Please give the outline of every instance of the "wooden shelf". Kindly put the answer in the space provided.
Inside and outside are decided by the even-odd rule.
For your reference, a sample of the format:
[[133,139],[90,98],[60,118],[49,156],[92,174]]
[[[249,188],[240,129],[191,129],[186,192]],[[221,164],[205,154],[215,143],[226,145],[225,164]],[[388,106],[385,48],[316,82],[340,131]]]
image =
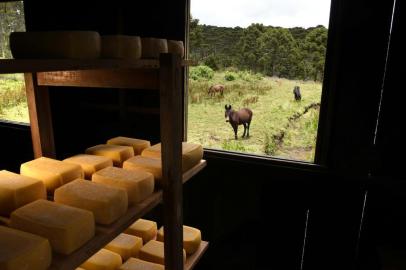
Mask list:
[[[54,253],[52,263],[49,270],[69,270],[74,269],[80,265],[96,252],[102,248],[131,225],[135,221],[143,216],[156,206],[162,201],[162,190],[160,190],[155,192],[149,197],[140,203],[128,209],[127,213],[114,223],[108,226],[96,225],[96,234],[92,239],[79,249],[67,256]],[[183,174],[183,184],[189,180],[206,166],[206,160],[201,160],[198,164],[188,171]],[[187,265],[191,264],[192,268],[199,258],[195,254],[190,257],[190,263],[186,263]],[[192,269],[190,268],[185,268],[186,269]]]
[[200,245],[200,246],[196,252],[186,259],[186,264],[185,262],[184,270],[190,270],[194,268],[194,267],[198,262],[206,251],[208,247],[209,243],[205,241],[202,241]]
[[[160,65],[159,60],[153,59],[125,60],[127,59],[53,59],[0,59],[0,74],[15,73],[32,73],[41,72],[62,71],[85,70],[119,69],[159,69]],[[181,65],[184,66],[194,65],[195,61],[189,59],[181,60]]]

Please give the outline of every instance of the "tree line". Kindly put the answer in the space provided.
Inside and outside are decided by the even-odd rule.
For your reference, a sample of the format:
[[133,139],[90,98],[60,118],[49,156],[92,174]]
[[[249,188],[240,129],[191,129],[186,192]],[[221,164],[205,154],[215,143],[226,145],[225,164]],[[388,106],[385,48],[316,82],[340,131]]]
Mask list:
[[230,68],[236,68],[261,73],[265,75],[294,79],[321,81],[323,77],[324,66],[327,42],[327,29],[321,25],[305,29],[301,27],[287,28],[268,26],[256,23],[252,24],[246,28],[236,27],[220,27],[200,24],[198,19],[192,18],[190,24],[190,54],[191,58],[196,60],[200,63],[208,66],[215,70]]
[[0,58],[11,58],[11,54],[9,46],[9,36],[11,32],[20,31],[25,31],[24,10],[22,1],[15,1],[11,2],[0,2]]

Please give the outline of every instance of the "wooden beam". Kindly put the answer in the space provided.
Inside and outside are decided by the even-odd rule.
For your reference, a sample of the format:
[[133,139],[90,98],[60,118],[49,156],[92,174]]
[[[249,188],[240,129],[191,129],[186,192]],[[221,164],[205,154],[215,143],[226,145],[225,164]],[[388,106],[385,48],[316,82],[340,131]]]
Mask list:
[[158,83],[159,74],[157,69],[112,69],[108,70],[92,70],[70,71],[44,72],[38,72],[38,84],[46,86],[63,86],[86,87],[115,88],[151,89],[159,89],[159,81]]
[[183,205],[182,192],[182,142],[183,138],[182,121],[182,93],[181,60],[179,55],[171,54],[161,54],[160,59],[160,126],[162,149],[162,172],[164,220],[165,248],[165,270],[183,270],[183,257],[182,253],[183,245],[183,213],[182,209]]
[[55,149],[50,105],[49,98],[49,92],[48,87],[38,86],[36,74],[31,73],[25,73],[25,80],[27,100],[30,121],[32,142],[33,144],[34,157],[36,158],[44,156],[46,157],[55,158]]

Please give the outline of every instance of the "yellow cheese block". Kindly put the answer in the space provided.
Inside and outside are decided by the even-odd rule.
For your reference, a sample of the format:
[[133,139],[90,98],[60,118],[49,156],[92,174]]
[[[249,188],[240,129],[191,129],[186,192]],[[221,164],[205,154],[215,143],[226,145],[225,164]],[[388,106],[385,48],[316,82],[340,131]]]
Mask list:
[[50,245],[48,240],[42,237],[3,226],[0,226],[0,270],[46,270],[50,266],[52,254]]
[[94,59],[100,57],[100,36],[97,32],[91,31],[45,31],[43,32],[14,32],[10,34],[10,48],[14,58],[34,58],[38,59],[45,58],[54,58],[58,59],[63,58],[90,59]]
[[144,157],[139,155],[126,160],[123,164],[123,169],[129,170],[142,171],[148,172],[153,174],[155,180],[155,184],[160,184],[162,179],[162,170],[161,159],[146,157]]
[[63,162],[65,162],[80,165],[84,171],[85,180],[86,179],[90,180],[93,173],[104,168],[108,167],[113,165],[112,159],[103,156],[91,155],[84,154],[80,154],[68,158],[63,160]]
[[160,54],[163,53],[167,53],[168,51],[167,39],[152,38],[150,37],[143,37],[142,39],[141,37],[142,47],[142,58],[159,58]]
[[125,137],[120,136],[108,140],[107,143],[107,144],[116,145],[129,146],[133,147],[134,151],[134,155],[140,155],[143,150],[151,146],[149,141],[145,140],[138,139]]
[[47,189],[47,191],[52,192],[57,188],[75,179],[84,177],[84,173],[82,169],[79,165],[67,163],[57,160],[44,157],[41,157],[34,160],[21,164],[20,169],[21,176],[22,175],[38,179],[43,181]]
[[122,260],[119,254],[116,253],[105,249],[102,249],[89,258],[86,262],[81,265],[81,267],[87,270],[115,270],[119,268],[122,264]]
[[121,256],[123,261],[125,261],[131,257],[138,257],[139,250],[141,249],[142,245],[142,238],[135,236],[123,233],[119,234],[115,239],[105,246],[105,249],[115,252]]
[[[143,260],[147,261],[164,265],[164,243],[155,240],[151,240],[143,246],[140,250],[139,254],[139,258]],[[184,249],[183,250],[183,258],[184,264],[186,261],[186,253]]]
[[[182,168],[183,172],[184,172],[190,169],[199,163],[203,156],[203,149],[201,145],[192,143],[183,142],[182,145]],[[145,157],[157,158],[161,158],[161,145],[160,143],[152,146],[148,148],[144,149],[141,155]]]
[[18,174],[4,170],[0,171],[0,215],[9,215],[13,211],[18,208],[26,204],[39,199],[46,199],[46,189],[44,184],[41,180],[35,179],[30,177],[22,176]]
[[86,149],[86,154],[96,155],[100,156],[104,156],[112,159],[113,161],[114,166],[116,166],[121,167],[123,162],[128,159],[134,156],[134,152],[133,148],[128,146],[110,145],[100,144],[102,145],[97,145]]
[[115,35],[106,35],[101,37],[101,58],[106,58],[133,59],[134,60],[141,58],[141,54],[142,50],[141,45],[141,40],[139,36]]
[[125,233],[137,236],[142,238],[144,244],[156,237],[157,233],[157,223],[153,221],[142,219],[138,219],[137,221],[133,223],[130,227],[126,229]]
[[105,224],[110,224],[126,213],[128,205],[127,193],[124,189],[116,188],[93,182],[81,179],[78,179],[55,190],[54,197],[55,202],[87,210],[93,212],[96,223]]
[[[188,226],[183,225],[183,247],[188,255],[190,255],[196,252],[199,247],[201,243],[201,231],[195,228]],[[164,240],[164,227],[162,226],[159,230],[157,236],[157,240],[163,242]]]
[[143,200],[153,193],[154,189],[154,178],[152,174],[148,172],[140,171],[132,171],[114,167],[108,167],[93,174],[92,179],[93,182],[100,183],[105,185],[124,189],[127,191],[128,199],[128,203],[131,205],[135,204]]
[[37,200],[14,211],[11,215],[10,225],[14,228],[42,236],[48,239],[54,251],[64,254],[69,254],[79,248],[94,236],[95,230],[95,224],[92,212],[44,200]]
[[183,59],[184,55],[184,48],[183,41],[171,40],[169,40],[167,41],[168,45],[168,52],[171,53],[175,53],[179,54]]
[[130,258],[118,269],[121,270],[163,270],[165,269],[163,265],[149,262],[145,261],[135,258]]

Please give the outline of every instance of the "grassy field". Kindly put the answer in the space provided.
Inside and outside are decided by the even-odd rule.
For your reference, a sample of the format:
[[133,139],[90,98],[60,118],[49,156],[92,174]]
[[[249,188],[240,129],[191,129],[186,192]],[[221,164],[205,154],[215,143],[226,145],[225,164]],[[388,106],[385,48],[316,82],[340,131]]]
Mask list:
[[12,74],[8,75],[0,74],[0,119],[13,121],[20,122],[24,122],[28,123],[29,119],[27,105],[26,101],[24,79],[22,74]]
[[[282,158],[313,162],[319,114],[319,106],[321,95],[321,83],[306,81],[293,81],[284,79],[255,76],[243,71],[232,81],[225,81],[225,72],[216,72],[211,80],[189,80],[188,132],[188,141],[200,143],[207,147],[242,152],[247,152],[262,155],[270,155]],[[231,125],[225,122],[224,111],[224,104],[231,104],[235,110],[245,107],[252,109],[253,113],[249,138],[241,138],[243,131],[243,126],[239,126],[238,133],[239,139],[235,140]],[[220,83],[225,85],[224,97],[219,94],[211,98],[207,93],[207,89],[214,83]],[[298,102],[294,100],[293,89],[295,85],[300,86],[302,100]]]

